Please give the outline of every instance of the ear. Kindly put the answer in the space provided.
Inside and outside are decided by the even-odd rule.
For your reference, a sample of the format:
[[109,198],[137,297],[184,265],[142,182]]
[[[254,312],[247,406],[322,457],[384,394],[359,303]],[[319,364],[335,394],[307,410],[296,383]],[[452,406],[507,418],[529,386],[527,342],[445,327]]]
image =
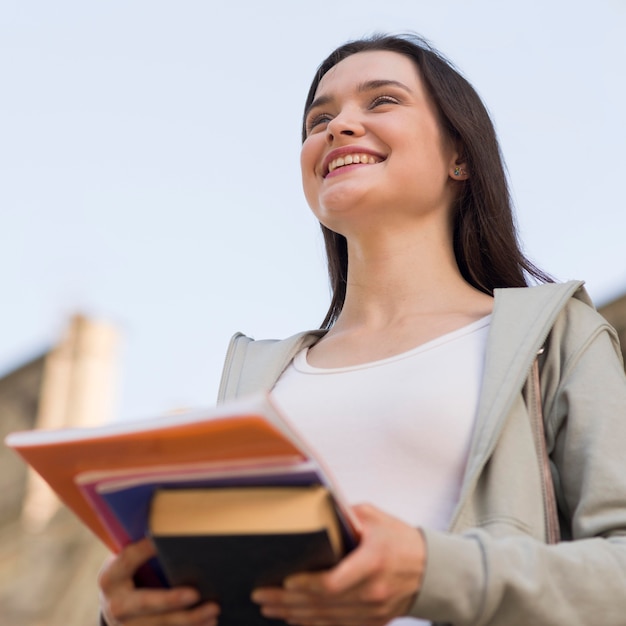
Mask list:
[[465,147],[460,139],[456,138],[452,144],[449,164],[449,176],[452,180],[461,181],[469,179],[469,169],[467,165],[466,152]]
[[463,158],[457,158],[451,166],[449,171],[449,175],[451,179],[460,181],[469,179],[469,175],[467,166]]

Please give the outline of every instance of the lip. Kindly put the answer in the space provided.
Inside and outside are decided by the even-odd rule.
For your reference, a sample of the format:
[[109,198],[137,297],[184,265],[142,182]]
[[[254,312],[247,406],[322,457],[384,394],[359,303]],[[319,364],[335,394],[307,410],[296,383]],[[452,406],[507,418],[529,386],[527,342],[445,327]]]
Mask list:
[[337,158],[349,154],[367,154],[375,157],[383,162],[387,157],[385,155],[371,149],[354,145],[346,146],[335,149],[328,153],[323,159],[321,171],[324,178],[325,178],[329,175],[328,168],[330,163]]

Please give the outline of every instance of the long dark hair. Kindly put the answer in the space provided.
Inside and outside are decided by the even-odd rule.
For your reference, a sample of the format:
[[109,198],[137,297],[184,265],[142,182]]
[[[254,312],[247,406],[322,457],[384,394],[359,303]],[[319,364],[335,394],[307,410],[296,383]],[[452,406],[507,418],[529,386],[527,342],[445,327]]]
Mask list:
[[[481,291],[491,295],[494,289],[501,287],[526,287],[529,278],[542,282],[552,282],[551,278],[526,258],[522,252],[518,241],[505,169],[494,127],[487,110],[475,90],[450,62],[424,39],[416,35],[377,35],[349,42],[335,49],[320,65],[313,79],[305,104],[305,112],[313,101],[320,81],[326,72],[342,60],[358,52],[371,51],[392,51],[405,55],[416,64],[425,85],[437,107],[444,132],[459,146],[469,174],[468,180],[462,182],[453,212],[453,243],[456,260],[462,275],[467,282]],[[330,328],[341,312],[345,300],[348,263],[347,241],[345,237],[321,225],[325,243],[332,297],[322,328]],[[306,126],[303,118],[302,139],[306,140]]]

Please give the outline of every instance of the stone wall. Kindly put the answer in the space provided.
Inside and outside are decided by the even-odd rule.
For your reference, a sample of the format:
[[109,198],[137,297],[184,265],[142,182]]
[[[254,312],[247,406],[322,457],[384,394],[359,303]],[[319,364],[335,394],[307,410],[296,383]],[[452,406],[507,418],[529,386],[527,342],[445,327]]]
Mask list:
[[[13,431],[30,429],[35,427],[45,360],[43,354],[0,379],[0,441],[4,441],[7,434]],[[11,450],[2,445],[0,449],[0,510],[0,530],[5,525],[19,518],[27,481],[27,468],[18,456]]]
[[[2,445],[0,449],[0,602],[0,624],[10,626],[96,626],[98,622],[97,574],[108,552],[71,512],[60,504],[50,490],[13,451]],[[111,419],[116,363],[116,339],[114,331],[106,325],[76,316],[59,344],[0,379],[0,435],[3,439],[9,432],[43,427],[83,426]]]

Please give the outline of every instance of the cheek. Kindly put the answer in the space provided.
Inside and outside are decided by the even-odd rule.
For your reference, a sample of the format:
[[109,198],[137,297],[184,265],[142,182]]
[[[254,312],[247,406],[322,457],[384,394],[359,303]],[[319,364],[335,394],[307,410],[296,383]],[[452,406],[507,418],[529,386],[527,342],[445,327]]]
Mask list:
[[309,138],[304,143],[302,147],[300,159],[302,183],[305,196],[309,205],[313,208],[317,203],[317,191],[319,183],[316,173],[316,166],[320,158],[320,150],[316,145],[315,138]]
[[319,158],[320,150],[319,141],[315,141],[317,137],[313,136],[306,139],[302,145],[300,159],[302,173],[303,177],[309,173],[315,171],[315,165]]

